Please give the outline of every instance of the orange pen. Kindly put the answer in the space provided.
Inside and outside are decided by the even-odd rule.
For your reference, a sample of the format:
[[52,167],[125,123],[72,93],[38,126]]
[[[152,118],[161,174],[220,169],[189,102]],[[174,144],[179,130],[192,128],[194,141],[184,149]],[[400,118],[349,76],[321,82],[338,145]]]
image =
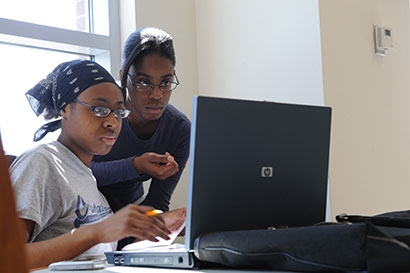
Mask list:
[[160,210],[155,209],[150,211],[145,212],[145,215],[148,216],[152,216],[162,213],[162,211]]

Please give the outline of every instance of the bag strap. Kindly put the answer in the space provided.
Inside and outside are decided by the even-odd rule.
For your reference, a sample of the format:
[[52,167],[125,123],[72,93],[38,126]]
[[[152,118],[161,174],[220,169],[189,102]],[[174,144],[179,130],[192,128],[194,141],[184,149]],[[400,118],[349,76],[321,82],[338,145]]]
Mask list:
[[371,216],[353,215],[349,215],[345,213],[336,216],[336,221],[343,223],[352,223],[365,222],[369,222],[377,226],[391,227],[410,228],[410,218],[400,218],[392,216]]

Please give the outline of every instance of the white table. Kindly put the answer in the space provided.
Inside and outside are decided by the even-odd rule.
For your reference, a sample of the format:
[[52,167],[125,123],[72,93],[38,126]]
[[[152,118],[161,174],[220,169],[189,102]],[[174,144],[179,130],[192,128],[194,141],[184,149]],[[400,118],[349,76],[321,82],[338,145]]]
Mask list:
[[50,271],[47,269],[31,271],[37,273],[50,273],[48,272],[54,273],[58,272],[65,273],[84,273],[88,272],[99,273],[182,273],[180,272],[187,273],[193,272],[208,273],[260,273],[264,272],[287,273],[293,273],[291,272],[273,271],[257,270],[221,269],[180,269],[158,268],[139,267],[117,266],[109,266],[104,269],[96,270],[90,270],[68,271]]

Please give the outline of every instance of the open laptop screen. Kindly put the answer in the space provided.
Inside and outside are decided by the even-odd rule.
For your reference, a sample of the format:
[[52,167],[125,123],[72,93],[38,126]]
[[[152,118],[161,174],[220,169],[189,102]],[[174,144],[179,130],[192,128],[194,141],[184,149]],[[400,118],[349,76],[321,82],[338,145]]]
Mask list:
[[190,173],[188,195],[186,238],[186,248],[192,251],[195,238],[201,233],[224,231],[286,226],[303,226],[325,221],[331,117],[331,108],[326,107],[267,102],[205,97],[194,97],[191,136],[190,159]]

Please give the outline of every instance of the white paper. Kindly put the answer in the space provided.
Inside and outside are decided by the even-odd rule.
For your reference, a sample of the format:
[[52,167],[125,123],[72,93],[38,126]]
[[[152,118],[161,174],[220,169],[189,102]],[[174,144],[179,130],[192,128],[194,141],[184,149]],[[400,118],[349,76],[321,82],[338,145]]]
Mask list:
[[171,238],[168,240],[158,237],[155,238],[159,240],[158,242],[154,242],[147,240],[140,241],[132,243],[127,245],[122,248],[123,251],[136,250],[160,246],[168,246],[172,244],[174,242],[178,235],[186,225],[186,224],[185,220],[184,222],[179,228],[168,235]]

